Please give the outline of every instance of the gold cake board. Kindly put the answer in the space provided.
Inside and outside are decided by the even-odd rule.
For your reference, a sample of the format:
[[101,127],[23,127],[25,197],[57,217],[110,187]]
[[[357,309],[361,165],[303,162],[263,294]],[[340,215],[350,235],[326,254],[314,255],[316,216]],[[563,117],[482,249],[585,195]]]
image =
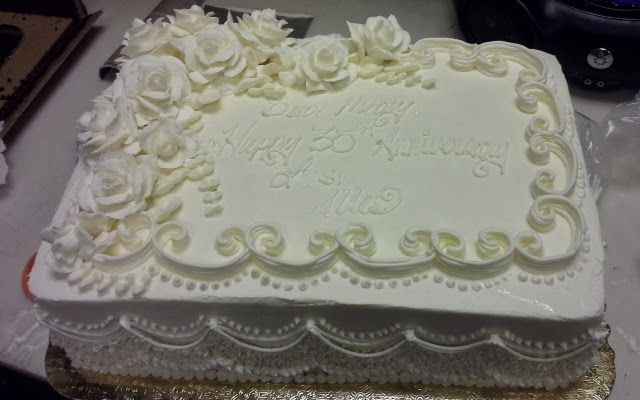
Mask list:
[[294,383],[283,384],[267,383],[225,383],[217,381],[179,380],[168,380],[156,378],[143,378],[108,375],[74,369],[62,348],[50,344],[47,350],[45,361],[46,374],[53,387],[60,393],[73,399],[92,400],[114,399],[139,400],[161,399],[174,400],[236,400],[245,399],[266,400],[279,399],[320,400],[410,399],[421,400],[495,400],[501,399],[520,400],[603,400],[609,396],[615,379],[614,353],[606,340],[600,349],[600,362],[591,368],[576,382],[566,388],[550,391],[543,389],[474,388],[413,384],[368,384],[350,383],[338,385]]

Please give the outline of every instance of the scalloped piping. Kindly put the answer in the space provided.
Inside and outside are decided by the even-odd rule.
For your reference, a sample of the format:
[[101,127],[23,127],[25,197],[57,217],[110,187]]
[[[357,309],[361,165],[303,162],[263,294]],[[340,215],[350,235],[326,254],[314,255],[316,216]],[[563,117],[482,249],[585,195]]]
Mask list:
[[39,322],[57,332],[78,340],[101,342],[109,340],[124,331],[129,333],[156,347],[171,349],[188,349],[197,346],[210,334],[216,334],[221,337],[249,350],[268,353],[277,353],[294,348],[310,333],[328,346],[349,356],[364,358],[379,357],[393,352],[407,342],[415,343],[425,350],[442,353],[458,353],[465,352],[484,345],[493,345],[503,348],[514,356],[531,362],[552,362],[570,358],[597,345],[607,334],[595,329],[589,331],[593,339],[574,343],[572,347],[566,345],[545,348],[534,346],[527,348],[522,344],[523,339],[507,339],[496,333],[485,333],[482,338],[453,344],[443,344],[424,339],[416,335],[416,330],[409,328],[396,330],[381,339],[372,338],[368,339],[340,336],[322,328],[318,321],[310,319],[293,326],[290,332],[278,335],[257,336],[250,338],[232,329],[220,319],[199,317],[200,324],[193,324],[192,331],[171,335],[166,327],[162,330],[157,329],[153,332],[126,316],[111,319],[111,326],[106,329],[106,324],[99,333],[84,329],[74,329],[67,325],[55,322],[45,312],[36,314]]
[[[471,261],[462,259],[465,246],[462,237],[452,231],[442,230],[431,231],[425,228],[410,228],[398,245],[407,258],[379,259],[372,257],[375,251],[375,241],[370,228],[364,224],[347,224],[338,229],[334,235],[327,232],[315,232],[310,239],[310,247],[317,255],[308,261],[296,262],[283,260],[278,257],[284,246],[284,240],[277,229],[268,225],[255,225],[249,229],[248,237],[244,237],[240,228],[232,228],[222,232],[221,237],[233,230],[236,246],[232,249],[224,249],[224,254],[231,257],[228,261],[207,264],[183,261],[165,250],[166,245],[183,249],[189,242],[188,230],[183,224],[173,221],[158,225],[148,219],[151,239],[134,252],[120,258],[112,257],[107,266],[121,266],[138,253],[145,253],[151,248],[163,266],[185,275],[206,279],[225,277],[238,272],[251,257],[258,266],[277,276],[295,278],[320,275],[328,270],[337,259],[342,259],[347,267],[365,277],[386,279],[418,274],[434,266],[453,275],[471,277],[480,277],[494,274],[504,269],[512,260],[524,262],[525,266],[541,271],[562,266],[575,257],[582,243],[585,226],[582,214],[569,199],[561,196],[547,195],[536,198],[529,214],[529,223],[535,231],[544,232],[554,228],[556,215],[562,217],[571,227],[573,240],[565,252],[554,256],[541,256],[542,241],[536,232],[524,231],[513,237],[501,230],[487,229],[480,233],[477,245],[483,260]],[[219,249],[219,242],[228,242],[227,238],[219,238],[216,243]],[[322,236],[322,245],[318,240]]]
[[248,351],[229,342],[210,337],[200,346],[194,349],[168,351],[156,348],[148,348],[146,343],[131,335],[120,336],[114,342],[97,344],[86,343],[53,333],[52,343],[63,347],[75,367],[108,374],[140,376],[153,376],[166,379],[212,379],[231,382],[287,382],[291,381],[313,383],[377,382],[383,384],[391,382],[476,386],[544,387],[549,390],[565,386],[578,377],[592,364],[597,353],[594,349],[576,355],[572,358],[542,365],[515,357],[496,346],[483,346],[461,353],[448,355],[420,350],[412,345],[400,347],[397,351],[380,358],[367,358],[349,357],[337,351],[328,351],[323,343],[315,339],[302,342],[299,351],[291,351],[282,358],[267,354]]

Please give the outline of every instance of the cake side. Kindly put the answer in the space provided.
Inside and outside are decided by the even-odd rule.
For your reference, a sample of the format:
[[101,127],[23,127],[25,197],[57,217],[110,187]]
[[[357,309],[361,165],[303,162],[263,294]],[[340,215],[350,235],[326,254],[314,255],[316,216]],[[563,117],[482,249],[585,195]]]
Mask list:
[[328,350],[326,344],[311,335],[297,342],[296,349],[275,353],[261,352],[211,336],[206,337],[196,346],[190,349],[168,349],[152,345],[132,335],[119,335],[106,342],[93,343],[74,339],[54,332],[51,337],[53,344],[64,348],[74,367],[98,373],[179,379],[212,379],[231,382],[300,382],[315,383],[375,382],[380,383],[394,382],[487,387],[531,387],[553,389],[566,386],[580,377],[598,358],[598,352],[592,348],[565,358],[541,362],[513,356],[502,348],[494,345],[477,345],[464,352],[436,350],[426,352],[422,344],[409,343],[396,346],[396,351],[360,357],[338,351]]
[[[603,335],[601,320],[603,304],[602,248],[595,204],[588,189],[566,83],[555,58],[516,45],[496,42],[477,46],[450,39],[423,39],[410,46],[394,18],[371,19],[366,25],[351,24],[352,38],[322,37],[287,43],[284,27],[268,13],[245,16],[245,23],[220,25],[196,7],[175,17],[195,19],[203,30],[190,33],[178,19],[161,26],[137,25],[127,34],[133,39],[137,30],[159,29],[164,36],[125,64],[122,75],[80,122],[90,129],[81,135],[83,155],[58,212],[39,252],[29,284],[41,307],[41,322],[73,340],[100,342],[117,337],[128,350],[143,342],[159,348],[193,349],[188,357],[197,357],[204,341],[225,340],[255,352],[285,355],[308,336],[348,357],[373,358],[416,344],[428,354],[463,353],[468,361],[489,348],[490,357],[476,367],[482,370],[507,357],[537,366],[555,362],[564,375],[547,372],[530,380],[498,379],[506,370],[477,379],[478,384],[563,385],[593,361],[593,352]],[[262,18],[281,29],[281,46],[275,50],[243,42],[233,57],[204,70],[196,58],[200,31],[219,40],[249,40],[239,32]],[[390,24],[400,41],[395,51],[380,50],[367,38],[378,24]],[[348,191],[344,200],[336,201],[343,187],[314,207],[319,195],[311,185],[330,186],[342,180],[364,185]],[[449,190],[427,210],[410,198],[426,199],[434,187]],[[434,130],[441,138],[441,147],[412,153]],[[445,139],[459,145],[456,163],[446,159]],[[232,121],[249,122],[235,142]],[[331,77],[318,57],[333,55]],[[141,366],[133,362],[118,373],[131,373]],[[241,376],[269,376],[266,362],[264,372]],[[379,99],[376,104],[361,99],[367,95]],[[426,175],[415,172],[421,169],[440,172]],[[253,125],[264,128],[253,138]],[[69,348],[84,349],[59,338]],[[317,169],[304,166],[309,158]]]

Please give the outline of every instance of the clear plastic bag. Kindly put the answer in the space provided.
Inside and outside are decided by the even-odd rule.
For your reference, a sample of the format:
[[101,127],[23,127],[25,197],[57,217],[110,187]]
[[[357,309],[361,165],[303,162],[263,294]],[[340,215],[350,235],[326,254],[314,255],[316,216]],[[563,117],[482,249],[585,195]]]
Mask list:
[[640,184],[640,91],[633,100],[619,104],[611,110],[602,123],[598,123],[579,113],[575,114],[577,127],[580,138],[590,185],[596,199],[598,199],[604,188],[610,184],[635,185]]

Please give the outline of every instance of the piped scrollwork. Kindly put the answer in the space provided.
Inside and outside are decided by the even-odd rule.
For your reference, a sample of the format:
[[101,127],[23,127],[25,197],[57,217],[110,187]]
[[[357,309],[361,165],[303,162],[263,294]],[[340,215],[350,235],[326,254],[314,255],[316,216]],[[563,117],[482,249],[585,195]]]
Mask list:
[[[164,265],[177,272],[206,279],[214,279],[227,276],[230,271],[236,271],[249,260],[272,275],[287,278],[301,278],[320,275],[328,270],[338,259],[360,276],[376,279],[394,279],[419,274],[431,268],[437,268],[449,274],[469,278],[490,277],[508,268],[511,262],[521,263],[524,268],[532,268],[542,272],[565,267],[579,252],[585,228],[582,212],[566,197],[554,195],[546,195],[536,198],[527,219],[532,230],[521,232],[514,236],[503,230],[495,228],[480,231],[475,246],[475,257],[467,255],[465,242],[459,233],[449,230],[431,230],[420,227],[409,228],[399,242],[399,249],[403,256],[394,258],[376,258],[376,242],[372,230],[364,224],[348,224],[341,227],[333,234],[323,231],[314,232],[309,239],[309,248],[312,258],[302,261],[287,260],[283,255],[285,251],[285,240],[280,231],[273,226],[262,224],[249,228],[246,234],[238,227],[226,229],[216,241],[215,248],[226,260],[215,263],[198,263],[179,259],[177,253],[183,251],[189,242],[186,226],[173,222],[168,222],[155,228],[151,242],[155,253]],[[563,219],[571,230],[571,240],[564,252],[554,255],[544,255],[542,239],[537,232],[549,232],[555,228],[558,217]]]

